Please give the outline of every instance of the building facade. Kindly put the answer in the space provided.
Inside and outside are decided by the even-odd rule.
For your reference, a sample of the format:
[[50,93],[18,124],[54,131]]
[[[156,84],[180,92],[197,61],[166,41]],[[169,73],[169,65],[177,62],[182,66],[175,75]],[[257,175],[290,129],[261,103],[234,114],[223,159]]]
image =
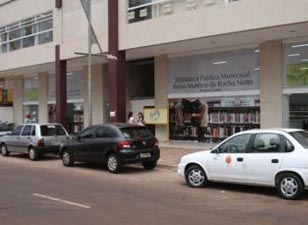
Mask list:
[[[27,120],[43,122],[48,122],[65,120],[70,131],[76,132],[88,125],[88,112],[92,112],[93,123],[100,123],[110,121],[123,122],[128,111],[133,111],[135,115],[149,108],[168,109],[168,124],[155,124],[155,133],[159,140],[164,141],[171,139],[209,141],[218,141],[236,132],[247,129],[277,127],[294,127],[308,129],[308,20],[308,2],[304,0],[260,0],[256,1],[240,0],[127,0],[92,0],[92,17],[93,27],[103,50],[117,56],[117,62],[110,62],[99,56],[93,56],[92,96],[93,100],[92,110],[88,109],[88,80],[87,58],[79,56],[76,52],[87,52],[87,20],[79,1],[1,0],[0,5],[0,69],[2,97],[0,115],[7,115],[10,109],[14,116],[10,119],[17,123]],[[93,45],[93,53],[99,54],[98,45]],[[62,108],[56,106],[61,104],[66,106],[65,117]],[[55,49],[57,45],[59,53],[57,60]],[[65,78],[62,83],[61,70]],[[61,83],[65,90],[60,88]]]

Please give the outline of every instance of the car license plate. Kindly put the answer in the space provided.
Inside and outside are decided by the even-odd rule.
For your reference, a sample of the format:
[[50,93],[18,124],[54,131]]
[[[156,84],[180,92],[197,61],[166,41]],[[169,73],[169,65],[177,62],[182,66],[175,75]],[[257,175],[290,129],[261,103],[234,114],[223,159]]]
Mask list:
[[140,153],[140,158],[150,158],[151,157],[151,153]]

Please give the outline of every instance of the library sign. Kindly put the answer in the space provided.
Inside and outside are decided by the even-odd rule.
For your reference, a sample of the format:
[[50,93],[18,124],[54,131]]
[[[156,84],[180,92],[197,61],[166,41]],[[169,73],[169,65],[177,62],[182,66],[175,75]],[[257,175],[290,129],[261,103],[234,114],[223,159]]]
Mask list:
[[237,55],[218,57],[199,56],[175,58],[170,60],[169,73],[169,94],[186,93],[213,92],[235,91],[244,90],[255,90],[259,89],[259,72],[257,55],[249,53],[249,54],[242,53]]

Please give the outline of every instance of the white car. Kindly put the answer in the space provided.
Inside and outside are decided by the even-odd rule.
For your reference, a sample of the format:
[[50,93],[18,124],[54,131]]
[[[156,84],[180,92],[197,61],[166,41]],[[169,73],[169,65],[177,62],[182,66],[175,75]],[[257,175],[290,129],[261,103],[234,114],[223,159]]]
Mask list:
[[209,181],[218,182],[237,183],[242,184],[264,186],[277,187],[279,193],[282,198],[289,199],[298,199],[302,196],[304,189],[308,187],[308,132],[297,129],[282,129],[264,130],[252,130],[238,133],[230,137],[209,151],[204,151],[186,155],[182,157],[178,167],[178,173],[185,178],[187,184],[192,187],[199,187],[206,186]]

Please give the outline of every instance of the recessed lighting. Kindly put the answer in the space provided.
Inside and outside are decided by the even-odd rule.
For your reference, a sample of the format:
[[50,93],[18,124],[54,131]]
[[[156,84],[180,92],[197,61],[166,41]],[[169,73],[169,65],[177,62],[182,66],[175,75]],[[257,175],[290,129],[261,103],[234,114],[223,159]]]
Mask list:
[[212,63],[215,65],[226,64],[228,62],[226,61],[220,61]]
[[260,68],[254,68],[255,71],[260,71]]
[[73,75],[73,72],[69,72],[68,71],[67,76],[69,76]]
[[308,70],[308,67],[303,67],[298,70],[305,71],[303,70]]
[[301,44],[290,46],[293,48],[307,47],[308,47],[308,43],[304,43],[306,44]]
[[253,52],[258,53],[261,51],[258,49]]
[[288,57],[297,57],[301,55],[302,54],[289,54]]
[[304,62],[308,62],[308,58],[307,59],[303,59],[300,61]]

